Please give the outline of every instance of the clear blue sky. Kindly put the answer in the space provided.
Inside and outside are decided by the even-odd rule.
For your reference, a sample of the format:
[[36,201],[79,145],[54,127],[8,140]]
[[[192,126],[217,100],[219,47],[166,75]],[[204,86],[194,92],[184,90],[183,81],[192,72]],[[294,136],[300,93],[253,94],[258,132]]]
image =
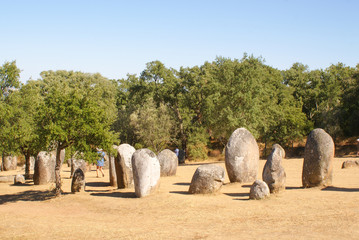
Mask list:
[[310,69],[326,68],[339,62],[354,67],[359,63],[359,1],[341,0],[280,0],[276,1],[224,0],[219,1],[203,0],[132,1],[110,0],[70,0],[48,0],[44,1],[28,0],[0,0],[0,66],[6,61],[17,60],[17,66],[22,70],[21,79],[25,83],[30,77],[37,79],[41,71],[63,69],[94,73],[99,72],[104,76],[113,79],[125,78],[127,73],[140,74],[147,62],[159,60],[169,67],[177,69],[181,66],[188,67],[202,64],[206,61],[212,61],[218,56],[241,59],[244,52],[252,54],[256,57],[262,56],[268,65],[282,70],[290,68],[293,63],[298,62],[309,65]]

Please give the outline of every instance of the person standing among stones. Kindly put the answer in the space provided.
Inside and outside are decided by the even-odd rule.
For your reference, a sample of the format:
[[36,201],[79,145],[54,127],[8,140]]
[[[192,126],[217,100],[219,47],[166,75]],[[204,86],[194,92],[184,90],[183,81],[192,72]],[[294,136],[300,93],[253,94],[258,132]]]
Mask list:
[[97,160],[97,167],[96,171],[97,175],[97,179],[99,176],[99,171],[101,172],[103,177],[104,177],[103,166],[104,168],[104,160],[105,154],[102,149],[98,149],[97,153],[98,153],[100,157],[101,158]]
[[174,151],[178,159],[179,154],[179,150],[177,146],[176,149]]

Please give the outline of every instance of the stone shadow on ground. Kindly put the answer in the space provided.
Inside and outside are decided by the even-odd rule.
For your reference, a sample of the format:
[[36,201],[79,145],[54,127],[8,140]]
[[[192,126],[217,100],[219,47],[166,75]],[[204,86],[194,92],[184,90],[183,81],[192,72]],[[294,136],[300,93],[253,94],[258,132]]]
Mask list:
[[172,184],[174,185],[187,186],[188,186],[191,184],[187,182],[179,182],[177,183]]
[[187,191],[171,191],[168,193],[180,194],[184,195],[188,195],[191,194]]
[[124,198],[137,198],[134,192],[113,192],[109,193],[92,193],[89,195],[96,196],[107,197]]
[[45,201],[56,197],[54,193],[50,191],[42,191],[28,190],[30,191],[19,192],[21,193],[12,194],[0,195],[0,205],[7,203],[15,202],[20,201]]
[[234,197],[233,201],[234,200],[238,200],[245,201],[249,200],[249,193],[222,193],[224,194],[231,197]]
[[91,187],[107,187],[111,185],[107,182],[88,182],[87,181],[86,186]]
[[305,189],[304,187],[297,187],[287,186],[286,185],[285,190],[292,190]]
[[359,192],[359,188],[347,188],[339,187],[329,186],[324,188],[323,187],[322,191],[334,191],[349,192]]

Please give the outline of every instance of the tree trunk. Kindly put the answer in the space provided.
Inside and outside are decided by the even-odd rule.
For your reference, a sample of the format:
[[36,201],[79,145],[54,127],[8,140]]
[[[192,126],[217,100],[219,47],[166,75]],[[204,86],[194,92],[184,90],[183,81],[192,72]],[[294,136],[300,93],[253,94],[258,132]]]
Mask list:
[[25,158],[25,179],[30,179],[30,167],[31,163],[30,158],[31,157],[30,152],[28,149],[24,154]]
[[55,178],[56,186],[55,193],[57,197],[61,195],[62,192],[61,187],[61,174],[60,176],[61,164],[61,146],[59,143],[56,150],[56,157],[55,174]]
[[4,171],[4,153],[2,153],[1,158],[1,171]]

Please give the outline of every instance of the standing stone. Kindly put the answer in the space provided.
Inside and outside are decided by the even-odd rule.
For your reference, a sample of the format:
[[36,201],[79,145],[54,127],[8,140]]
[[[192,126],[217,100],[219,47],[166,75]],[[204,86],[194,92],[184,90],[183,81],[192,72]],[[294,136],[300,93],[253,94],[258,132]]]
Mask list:
[[333,164],[334,154],[335,148],[334,143],[330,135],[322,129],[318,128],[312,131],[307,138],[304,155],[304,159],[302,175],[302,179],[303,187],[330,186],[332,182]]
[[186,155],[185,151],[181,149],[180,151],[179,149],[178,160],[179,165],[180,164],[184,164],[185,163],[185,159]]
[[73,175],[72,179],[71,190],[72,193],[79,192],[81,191],[81,189],[85,190],[85,177],[84,173],[81,168],[77,168]]
[[178,164],[178,158],[174,152],[168,149],[166,149],[162,151],[157,155],[160,164],[161,170],[161,176],[171,176],[176,175],[176,172]]
[[135,193],[137,197],[144,197],[153,193],[157,190],[159,186],[160,174],[160,165],[157,157],[151,150],[147,149],[140,149],[135,151],[132,157],[133,179],[134,179]]
[[268,186],[266,183],[266,182],[260,180],[256,180],[252,185],[250,189],[250,194],[249,198],[251,199],[258,200],[266,198],[270,196],[270,191]]
[[81,159],[72,159],[71,162],[71,171],[70,178],[72,178],[75,171],[79,168],[81,169],[84,174],[86,173],[88,166],[87,168],[87,164],[85,160]]
[[264,167],[262,175],[262,179],[266,182],[269,188],[271,193],[277,193],[281,191],[281,190],[285,190],[286,174],[284,169],[281,164],[282,164],[282,159],[285,155],[285,151],[284,150],[279,144],[274,144],[276,145],[273,145],[271,154],[269,155],[266,163]]
[[3,159],[3,167],[4,171],[16,170],[17,168],[17,157],[15,156],[5,156]]
[[17,174],[16,176],[15,174],[14,181],[14,185],[20,185],[25,183],[25,177],[23,175],[19,174]]
[[206,164],[208,165],[203,165],[197,168],[193,176],[189,189],[189,193],[194,194],[209,194],[218,192],[222,186],[224,182],[225,171],[224,170],[221,166],[210,164]]
[[54,154],[47,152],[43,151],[39,153],[35,162],[35,166],[33,179],[35,185],[40,185],[49,183],[55,181],[55,171],[56,157]]
[[117,149],[117,155],[115,160],[115,164],[117,181],[117,185],[119,189],[126,188],[132,188],[134,183],[133,178],[132,164],[131,160],[132,156],[136,150],[135,149],[135,148],[128,144],[121,144]]
[[[115,157],[111,155],[109,155],[109,176],[110,186],[117,187],[117,179],[116,172],[115,161]],[[115,149],[117,149],[117,146],[114,146]]]
[[253,136],[249,131],[244,128],[239,128],[234,131],[231,136],[226,146],[225,155],[225,163],[228,175],[230,182],[237,182],[241,183],[250,182],[254,181],[257,178],[259,162],[259,151],[257,143]]

